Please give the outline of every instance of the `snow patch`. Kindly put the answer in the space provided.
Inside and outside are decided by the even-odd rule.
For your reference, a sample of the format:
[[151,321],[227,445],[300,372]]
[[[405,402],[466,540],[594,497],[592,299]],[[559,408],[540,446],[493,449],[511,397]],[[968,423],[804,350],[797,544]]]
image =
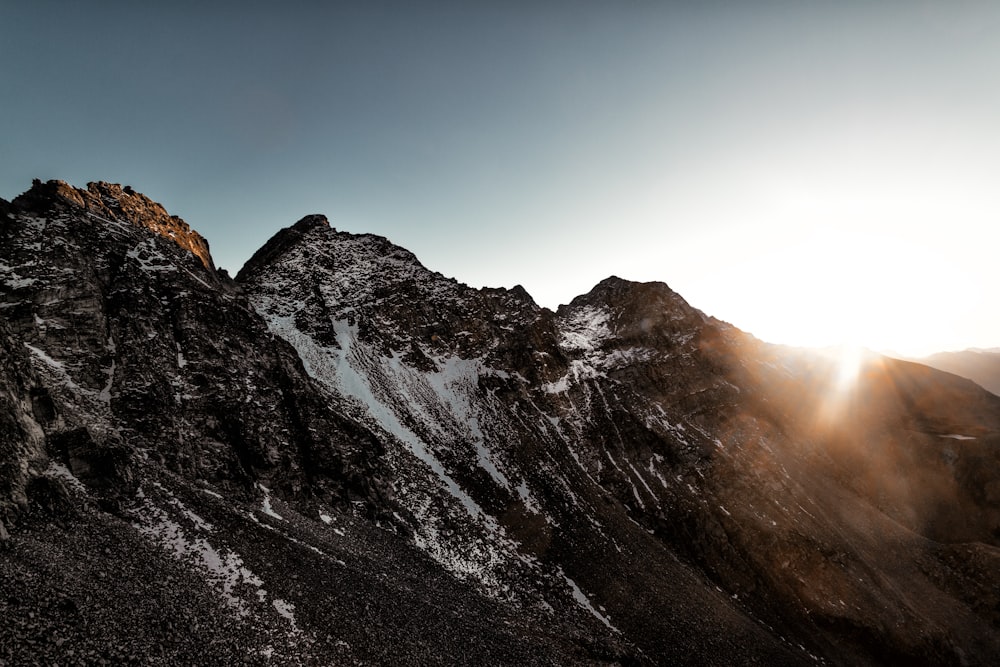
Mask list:
[[79,393],[92,393],[84,390],[72,380],[67,370],[65,363],[54,359],[42,350],[27,343],[24,343],[25,347],[37,358],[41,361],[62,380],[65,386]]
[[478,465],[484,469],[497,484],[509,490],[512,486],[508,479],[498,468],[493,453],[486,444],[486,439],[480,425],[479,416],[474,406],[474,401],[480,377],[490,374],[479,360],[466,360],[453,356],[437,360],[438,372],[427,375],[427,381],[434,390],[439,403],[448,408],[448,412],[458,423],[467,425],[472,437],[472,443],[476,450]]
[[157,247],[153,239],[146,239],[127,252],[126,256],[137,264],[142,271],[149,272],[176,272],[177,268]]
[[[333,322],[337,342],[339,347],[336,362],[335,381],[343,394],[361,402],[380,427],[400,440],[419,459],[429,466],[445,487],[466,509],[472,517],[488,517],[475,501],[448,475],[443,466],[417,435],[403,424],[392,409],[377,398],[367,376],[358,372],[352,361],[359,365],[370,364],[372,360],[364,354],[363,348],[354,349],[357,338],[357,327],[343,320]],[[357,356],[351,354],[357,350]]]
[[585,306],[576,310],[561,322],[559,346],[567,351],[592,351],[597,349],[603,341],[612,336],[608,324],[609,315],[606,310],[593,306]]
[[274,598],[272,601],[272,605],[279,615],[288,620],[291,626],[293,633],[299,633],[300,631],[297,625],[294,613],[295,605],[279,598]]
[[210,582],[219,590],[227,604],[241,617],[249,616],[250,612],[245,601],[236,595],[237,587],[243,584],[251,585],[260,591],[264,582],[244,566],[242,558],[234,552],[227,551],[223,554],[202,537],[191,539],[177,522],[171,519],[167,513],[147,499],[138,512],[140,520],[134,525],[139,532],[151,538],[172,552],[180,560],[193,560],[200,569],[205,572]]
[[106,372],[108,375],[108,382],[98,395],[98,399],[102,402],[106,403],[110,403],[111,399],[111,390],[114,381],[116,368],[116,364],[115,360],[112,360],[111,365]]
[[262,490],[264,494],[260,511],[264,514],[279,520],[284,521],[284,518],[274,511],[271,505],[270,492],[268,488],[258,483],[258,488]]
[[580,607],[588,611],[610,629],[617,633],[621,633],[610,621],[607,617],[602,614],[592,605],[587,597],[575,582],[559,568],[559,574],[563,577],[570,589],[574,599]]
[[591,361],[577,359],[571,361],[566,374],[558,380],[552,383],[542,384],[541,389],[545,392],[551,394],[566,392],[572,384],[577,384],[586,380],[606,377],[606,374],[598,369]]
[[516,488],[518,494],[526,508],[531,512],[535,514],[542,514],[537,504],[531,494],[526,481],[523,480]]

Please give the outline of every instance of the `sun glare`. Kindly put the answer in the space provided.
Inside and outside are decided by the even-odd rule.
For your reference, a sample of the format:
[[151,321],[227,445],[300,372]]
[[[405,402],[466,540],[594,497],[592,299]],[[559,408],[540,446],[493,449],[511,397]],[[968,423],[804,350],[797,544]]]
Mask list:
[[[954,254],[936,253],[908,237],[865,233],[832,225],[810,231],[772,227],[770,233],[786,236],[769,248],[752,235],[732,241],[733,254],[723,258],[725,268],[718,271],[706,295],[693,296],[715,313],[765,341],[805,347],[863,347],[877,351],[917,357],[948,348],[964,315],[977,309],[978,294],[968,269]],[[845,363],[858,355],[846,352]]]
[[871,358],[872,352],[863,347],[849,344],[816,349],[818,353],[826,357],[829,370],[826,386],[816,412],[817,424],[827,426],[838,423],[850,410],[856,399],[856,389],[861,374],[867,360]]
[[840,346],[835,352],[834,359],[836,363],[836,377],[834,385],[835,391],[842,394],[853,388],[857,381],[861,368],[865,351],[861,346],[846,344]]

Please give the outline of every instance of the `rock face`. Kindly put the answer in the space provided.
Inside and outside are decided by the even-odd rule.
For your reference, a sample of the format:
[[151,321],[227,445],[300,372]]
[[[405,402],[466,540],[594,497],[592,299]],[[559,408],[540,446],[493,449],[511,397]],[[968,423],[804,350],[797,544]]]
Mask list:
[[214,271],[214,266],[207,241],[180,218],[168,214],[162,205],[135,191],[131,187],[103,182],[88,183],[86,190],[75,188],[61,181],[43,182],[36,180],[31,189],[15,200],[15,206],[40,213],[64,211],[68,210],[83,214],[86,218],[108,222],[122,222],[145,228],[173,241],[192,254],[207,268]]
[[[424,268],[412,254],[381,237],[338,232],[324,216],[311,215],[275,235],[232,280],[215,270],[203,239],[142,195],[102,182],[81,190],[51,181],[0,207],[0,403],[0,519],[2,614],[16,620],[0,630],[0,660],[215,662],[355,664],[992,664],[1000,655],[1000,398],[952,375],[874,355],[840,357],[767,345],[694,309],[665,285],[610,278],[556,312],[539,307],[523,289],[473,289]],[[132,623],[110,620],[124,608]]]
[[[15,215],[3,227],[5,291],[0,300],[7,321],[43,378],[45,408],[36,416],[49,433],[50,447],[75,476],[95,484],[107,484],[108,492],[132,494],[137,453],[188,477],[245,491],[260,483],[272,482],[289,492],[326,502],[377,498],[379,443],[365,430],[333,411],[302,370],[293,349],[276,341],[227,279],[215,272],[201,237],[144,197],[107,184],[92,184],[86,193],[51,181],[14,200]],[[107,477],[112,468],[120,477]],[[96,216],[95,209],[111,217]]]
[[8,523],[27,507],[27,482],[47,465],[44,433],[35,418],[36,411],[43,417],[46,408],[45,393],[38,388],[39,381],[32,368],[28,354],[21,343],[11,335],[6,323],[0,323],[0,525]]

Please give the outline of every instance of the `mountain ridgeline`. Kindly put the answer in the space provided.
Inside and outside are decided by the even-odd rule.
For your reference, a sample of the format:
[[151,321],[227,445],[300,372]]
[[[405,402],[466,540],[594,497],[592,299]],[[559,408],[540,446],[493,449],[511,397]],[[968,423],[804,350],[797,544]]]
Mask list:
[[955,375],[873,354],[863,358],[855,381],[845,384],[838,359],[817,352],[770,345],[694,309],[664,284],[609,278],[555,312],[538,306],[523,289],[474,289],[423,267],[415,256],[379,236],[341,232],[317,214],[278,232],[233,278],[216,270],[203,237],[129,186],[36,181],[28,192],[0,206],[0,608],[0,664],[394,664],[987,665],[1000,659],[1000,398]]

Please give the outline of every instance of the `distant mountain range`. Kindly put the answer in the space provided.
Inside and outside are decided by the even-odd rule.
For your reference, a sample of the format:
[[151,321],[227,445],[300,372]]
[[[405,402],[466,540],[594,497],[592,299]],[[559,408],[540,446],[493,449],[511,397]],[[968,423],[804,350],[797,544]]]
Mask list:
[[337,231],[323,215],[310,215],[276,233],[234,278],[214,268],[207,241],[160,205],[127,187],[101,182],[80,189],[59,181],[35,182],[25,194],[0,204],[0,613],[0,664],[503,665],[1000,665],[1000,398],[969,380],[916,363],[868,354],[853,383],[832,355],[771,345],[698,311],[663,283],[637,283],[612,276],[555,312],[538,306],[524,289],[474,289],[424,267],[413,254],[382,237]]
[[1000,349],[968,349],[970,350],[937,353],[923,358],[908,358],[911,360],[970,379],[994,394],[1000,395]]

